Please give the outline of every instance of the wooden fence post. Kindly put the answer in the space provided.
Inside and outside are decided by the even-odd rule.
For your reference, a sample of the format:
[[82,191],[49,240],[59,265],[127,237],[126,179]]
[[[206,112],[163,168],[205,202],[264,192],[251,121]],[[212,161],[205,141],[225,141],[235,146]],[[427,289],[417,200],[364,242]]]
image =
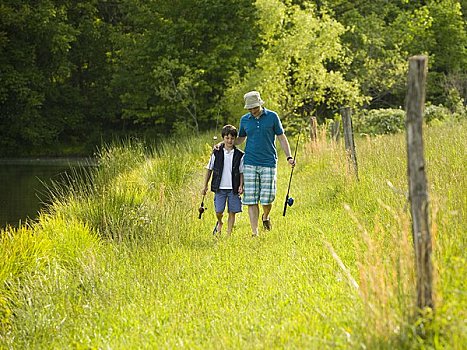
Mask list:
[[408,86],[406,104],[406,126],[408,169],[409,193],[411,207],[412,223],[412,231],[414,244],[416,264],[417,282],[417,303],[418,311],[421,312],[426,308],[434,308],[432,284],[433,283],[432,252],[432,245],[429,222],[429,200],[427,190],[427,181],[425,171],[425,165],[423,139],[422,133],[423,119],[423,111],[425,99],[425,86],[427,70],[427,56],[414,56],[409,59]]
[[340,134],[340,124],[339,120],[334,120],[331,125],[331,137],[334,142],[336,142],[339,140]]
[[358,170],[356,153],[354,140],[353,136],[353,132],[351,115],[351,111],[350,107],[344,107],[341,111],[344,133],[345,147],[349,163],[349,168],[351,163],[353,166],[354,172],[358,181]]
[[318,139],[317,132],[317,118],[312,116],[311,118],[310,116],[310,138],[311,142],[316,143]]

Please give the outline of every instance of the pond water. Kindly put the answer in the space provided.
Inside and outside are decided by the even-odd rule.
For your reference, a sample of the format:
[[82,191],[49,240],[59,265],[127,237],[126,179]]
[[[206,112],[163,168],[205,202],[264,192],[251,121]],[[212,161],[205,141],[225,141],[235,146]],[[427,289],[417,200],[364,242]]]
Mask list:
[[73,170],[81,171],[93,163],[88,159],[41,159],[0,159],[0,228],[4,228],[8,225],[15,227],[19,226],[27,220],[37,218],[39,211],[45,207],[50,198],[47,186],[54,182],[63,182],[67,174],[71,174]]

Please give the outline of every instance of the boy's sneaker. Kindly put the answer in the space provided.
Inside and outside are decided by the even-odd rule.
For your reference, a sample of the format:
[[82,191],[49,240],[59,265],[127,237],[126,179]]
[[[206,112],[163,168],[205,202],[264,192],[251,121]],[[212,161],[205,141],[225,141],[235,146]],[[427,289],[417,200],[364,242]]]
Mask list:
[[264,229],[270,231],[272,228],[271,220],[269,219],[264,219],[264,215],[263,214],[262,220]]

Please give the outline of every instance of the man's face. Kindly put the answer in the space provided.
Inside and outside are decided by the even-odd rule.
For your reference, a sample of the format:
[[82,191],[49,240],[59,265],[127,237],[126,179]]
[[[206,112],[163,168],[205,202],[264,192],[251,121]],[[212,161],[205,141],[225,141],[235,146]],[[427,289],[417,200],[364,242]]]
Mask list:
[[258,117],[261,113],[261,107],[259,106],[257,107],[253,107],[255,108],[248,109],[251,114],[255,117]]

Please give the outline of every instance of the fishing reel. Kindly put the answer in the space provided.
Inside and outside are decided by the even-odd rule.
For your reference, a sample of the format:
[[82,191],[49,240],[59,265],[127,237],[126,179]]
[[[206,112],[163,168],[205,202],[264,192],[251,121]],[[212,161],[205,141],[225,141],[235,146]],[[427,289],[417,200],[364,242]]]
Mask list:
[[283,216],[287,215],[286,214],[287,208],[288,206],[292,206],[294,203],[294,199],[293,197],[289,197],[289,195],[287,194],[284,204],[283,212]]
[[199,207],[198,212],[199,210],[199,218],[200,220],[202,215],[207,209],[207,207],[204,207],[203,204]]
[[198,218],[200,219],[202,218],[202,214],[207,210],[207,207],[204,206],[204,197],[203,195],[203,199],[200,206],[198,210],[199,214]]

